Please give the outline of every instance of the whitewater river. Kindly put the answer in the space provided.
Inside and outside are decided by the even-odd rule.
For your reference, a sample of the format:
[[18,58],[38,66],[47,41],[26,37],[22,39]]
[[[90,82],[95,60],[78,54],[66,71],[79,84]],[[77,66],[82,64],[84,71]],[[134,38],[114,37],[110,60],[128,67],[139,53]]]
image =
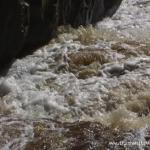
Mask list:
[[81,27],[76,30],[68,27],[59,29],[59,34],[58,38],[51,40],[49,44],[39,49],[32,54],[21,59],[17,59],[12,65],[7,74],[7,75],[0,77],[0,150],[107,150],[126,150],[146,150],[150,149],[150,0],[124,0],[120,8],[112,18],[106,18],[94,28],[90,26],[86,28]]

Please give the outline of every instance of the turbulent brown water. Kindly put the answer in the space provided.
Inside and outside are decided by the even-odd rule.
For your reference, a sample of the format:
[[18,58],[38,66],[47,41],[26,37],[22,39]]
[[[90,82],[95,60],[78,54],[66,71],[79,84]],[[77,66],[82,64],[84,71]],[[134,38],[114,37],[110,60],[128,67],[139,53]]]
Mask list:
[[107,18],[101,22],[94,28],[90,26],[86,28],[81,27],[77,30],[69,28],[60,28],[58,38],[51,40],[49,45],[37,50],[34,54],[16,61],[9,70],[7,75],[0,78],[0,149],[5,150],[84,150],[106,150],[104,149],[117,150],[124,149],[135,150],[150,149],[150,0],[124,0],[119,10],[111,19]]

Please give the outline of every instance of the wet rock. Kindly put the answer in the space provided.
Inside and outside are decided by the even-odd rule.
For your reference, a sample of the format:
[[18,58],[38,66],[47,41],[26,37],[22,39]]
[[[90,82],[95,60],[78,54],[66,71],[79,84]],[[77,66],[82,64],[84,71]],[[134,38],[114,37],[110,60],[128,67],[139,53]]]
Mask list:
[[124,69],[130,71],[132,71],[140,67],[139,66],[137,63],[138,62],[136,62],[129,61],[124,64]]
[[27,0],[28,3],[30,7],[30,16],[29,21],[30,19],[29,25],[29,29],[25,42],[24,47],[20,54],[20,56],[23,56],[29,53],[29,52],[33,52],[36,49],[48,43],[50,39],[54,36],[55,36],[57,25],[57,3],[59,3],[55,0],[56,1],[44,0]]
[[105,16],[109,16],[110,17],[116,12],[122,1],[123,0],[116,0],[112,1],[106,0],[104,1],[105,15]]
[[5,79],[0,83],[0,96],[2,97],[10,93],[11,92],[15,91],[16,93],[18,90],[18,86],[14,78],[12,77]]
[[[28,0],[16,0],[12,2],[7,0],[3,0],[0,7],[1,7],[0,12],[2,20],[3,20],[0,26],[1,33],[0,38],[0,50],[1,48],[0,57],[0,68],[1,68],[8,64],[17,57],[21,58],[31,53],[36,49],[48,43],[50,39],[56,35],[56,30],[59,25],[63,25],[68,24],[74,26],[72,27],[77,27],[81,25],[85,25],[94,24],[103,19],[104,17],[113,15],[121,4],[122,0],[109,1],[97,0],[93,1],[91,0],[85,1],[61,0],[52,0],[54,1],[46,0],[32,0],[34,1]],[[9,2],[9,8],[8,4]]]
[[10,92],[12,91],[7,82],[6,83],[5,81],[1,83],[0,86],[0,96],[2,97],[6,95]]
[[5,66],[7,67],[13,60],[19,52],[20,52],[23,45],[28,28],[28,20],[27,11],[29,8],[28,4],[23,1],[25,0],[16,0],[12,1],[6,0],[2,0],[0,6],[0,12],[1,20],[2,20],[0,24],[0,65],[0,69],[4,68]]
[[107,74],[111,76],[119,76],[124,74],[125,72],[123,65],[118,64],[114,64],[110,66],[106,66],[106,68],[104,68],[104,72]]
[[106,1],[98,0],[93,1],[89,0],[87,1],[83,1],[77,0],[79,1],[68,0],[61,0],[59,4],[60,8],[59,11],[60,15],[59,24],[70,24],[74,27],[78,27],[80,25],[85,25],[94,24],[101,20],[105,17],[112,16],[116,11],[120,5],[122,1],[123,0],[117,0],[113,1],[105,0]]

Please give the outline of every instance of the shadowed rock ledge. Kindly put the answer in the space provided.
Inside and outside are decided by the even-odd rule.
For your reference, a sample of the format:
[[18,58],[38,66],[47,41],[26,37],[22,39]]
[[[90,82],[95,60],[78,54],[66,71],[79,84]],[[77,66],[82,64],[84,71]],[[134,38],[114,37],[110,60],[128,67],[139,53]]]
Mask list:
[[8,65],[17,57],[23,57],[30,54],[38,48],[48,43],[52,37],[56,37],[56,31],[58,26],[63,25],[72,25],[73,27],[77,27],[81,25],[85,26],[90,24],[94,24],[101,20],[105,17],[113,15],[119,7],[122,0],[108,1],[110,0],[80,0],[76,1],[72,0],[13,0],[15,1],[2,0],[0,4],[0,12],[2,20],[0,24],[0,32],[1,30],[0,39],[0,69]]

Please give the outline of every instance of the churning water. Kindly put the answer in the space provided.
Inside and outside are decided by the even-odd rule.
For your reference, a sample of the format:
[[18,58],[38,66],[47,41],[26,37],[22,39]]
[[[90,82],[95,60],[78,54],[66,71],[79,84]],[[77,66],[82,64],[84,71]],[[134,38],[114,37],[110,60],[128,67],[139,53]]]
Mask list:
[[111,18],[106,18],[94,28],[90,26],[86,28],[81,27],[77,30],[73,29],[59,29],[60,34],[57,39],[53,39],[50,44],[38,50],[32,55],[26,57],[20,60],[16,60],[6,76],[0,78],[0,148],[3,150],[19,150],[23,149],[28,150],[57,150],[75,149],[94,150],[108,149],[112,150],[121,149],[129,149],[133,150],[150,148],[150,51],[150,0],[124,0],[118,12]]

